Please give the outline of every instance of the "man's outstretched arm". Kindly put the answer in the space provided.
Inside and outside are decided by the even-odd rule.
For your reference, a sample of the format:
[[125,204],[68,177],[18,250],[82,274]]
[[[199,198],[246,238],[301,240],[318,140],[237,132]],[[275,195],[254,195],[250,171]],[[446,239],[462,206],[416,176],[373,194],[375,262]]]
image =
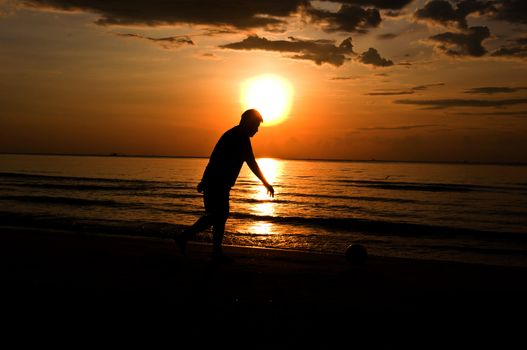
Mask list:
[[272,197],[274,197],[274,189],[272,185],[268,183],[260,169],[254,157],[255,156],[251,157],[247,160],[247,163],[252,172],[258,177],[266,188],[268,192],[268,194]]

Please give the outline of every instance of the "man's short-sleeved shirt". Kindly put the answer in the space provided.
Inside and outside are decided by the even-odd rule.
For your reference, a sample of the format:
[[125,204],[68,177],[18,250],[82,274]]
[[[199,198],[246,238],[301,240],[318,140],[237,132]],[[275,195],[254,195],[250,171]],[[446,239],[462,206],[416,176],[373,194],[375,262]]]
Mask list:
[[236,181],[244,162],[254,157],[249,136],[244,132],[240,126],[236,126],[224,133],[217,143],[211,155],[202,180],[206,188],[233,187]]

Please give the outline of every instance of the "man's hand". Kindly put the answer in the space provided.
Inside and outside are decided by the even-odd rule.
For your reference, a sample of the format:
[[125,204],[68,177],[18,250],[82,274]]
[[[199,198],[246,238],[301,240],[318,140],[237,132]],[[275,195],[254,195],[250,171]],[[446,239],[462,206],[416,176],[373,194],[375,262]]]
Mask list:
[[274,190],[273,186],[267,183],[268,184],[264,184],[265,188],[266,187],[268,195],[274,198]]
[[197,186],[197,191],[200,193],[202,193],[204,189],[204,185],[203,182],[200,182]]

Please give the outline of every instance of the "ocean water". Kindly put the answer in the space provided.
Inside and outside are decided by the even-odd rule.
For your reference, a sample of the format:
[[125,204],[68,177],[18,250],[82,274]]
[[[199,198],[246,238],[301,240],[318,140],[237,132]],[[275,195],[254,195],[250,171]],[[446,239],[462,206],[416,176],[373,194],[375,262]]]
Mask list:
[[[362,243],[371,255],[378,255],[521,266],[527,266],[527,166],[385,162],[306,161],[271,159],[258,159],[259,165],[276,190],[275,198],[268,197],[265,189],[245,165],[231,193],[231,214],[226,227],[225,244],[278,248],[340,254],[352,243]],[[168,237],[173,232],[192,224],[203,212],[202,196],[195,190],[208,160],[197,158],[116,157],[0,155],[0,224],[7,225],[73,229],[77,231]],[[210,242],[211,231],[205,231],[195,239]]]

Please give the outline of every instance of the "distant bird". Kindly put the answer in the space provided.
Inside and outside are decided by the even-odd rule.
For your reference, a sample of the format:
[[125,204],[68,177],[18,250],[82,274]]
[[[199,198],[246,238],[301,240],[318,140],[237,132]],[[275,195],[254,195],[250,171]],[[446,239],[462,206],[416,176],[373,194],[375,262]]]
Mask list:
[[386,180],[391,176],[389,175],[385,177],[385,181]]

